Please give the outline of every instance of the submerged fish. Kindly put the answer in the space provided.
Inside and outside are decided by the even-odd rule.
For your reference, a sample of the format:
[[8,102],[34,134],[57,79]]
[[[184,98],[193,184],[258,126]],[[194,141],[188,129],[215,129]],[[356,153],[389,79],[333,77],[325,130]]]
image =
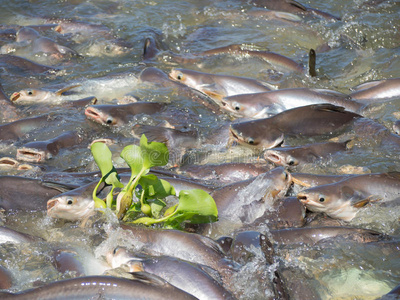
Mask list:
[[80,143],[82,140],[80,136],[77,132],[69,131],[51,139],[44,141],[38,141],[30,142],[17,149],[17,159],[30,162],[44,162],[44,161],[52,158],[57,155],[60,149],[72,147]]
[[15,121],[20,118],[17,109],[13,105],[11,101],[5,93],[5,92],[2,85],[0,83],[0,123],[4,122],[8,122]]
[[7,243],[29,243],[34,242],[40,240],[40,238],[24,233],[2,226],[0,226],[0,244]]
[[15,67],[17,72],[22,72],[28,75],[36,75],[42,73],[48,73],[58,71],[58,68],[39,64],[28,59],[13,55],[5,54],[0,54],[0,66],[7,70],[11,67]]
[[12,299],[49,299],[57,300],[66,299],[130,299],[134,300],[145,299],[151,300],[168,299],[174,300],[187,299],[197,299],[185,292],[172,286],[165,281],[156,276],[145,273],[135,273],[134,279],[130,279],[107,276],[93,276],[81,277],[53,282],[38,288],[28,290],[13,294],[4,292],[0,294],[1,298],[5,300]]
[[345,142],[341,143],[330,142],[313,144],[294,147],[283,147],[266,150],[264,154],[265,159],[277,165],[287,167],[307,164],[308,163],[312,163],[326,159],[327,159],[338,152],[342,152],[348,150],[348,144],[350,141]]
[[35,129],[48,126],[49,123],[52,119],[52,117],[47,115],[36,116],[36,117],[20,119],[16,121],[1,125],[0,126],[0,140],[5,141],[10,140],[14,141],[25,136],[32,131],[36,130]]
[[304,88],[292,88],[290,89],[283,89],[260,93],[237,95],[223,98],[222,101],[223,106],[222,107],[241,116],[245,117],[260,118],[272,116],[289,109],[314,104],[322,104],[327,103],[343,107],[347,110],[353,112],[359,112],[364,105],[353,100],[347,95],[332,90]]
[[361,118],[361,115],[346,111],[341,107],[336,106],[329,104],[320,104],[316,105],[310,105],[291,109],[278,114],[269,118],[267,118],[231,124],[230,128],[230,132],[234,139],[240,143],[264,149],[273,148],[283,143],[286,136],[291,136],[308,137],[322,135],[330,135],[357,119]]
[[203,93],[219,103],[222,98],[229,96],[240,94],[263,92],[271,90],[272,88],[254,79],[234,76],[213,74],[184,69],[174,69],[169,73],[169,77],[173,80],[180,82],[190,87]]
[[158,276],[166,280],[171,284],[196,297],[203,300],[214,299],[236,299],[225,288],[201,268],[202,266],[194,264],[172,257],[165,256],[145,257],[129,253],[127,249],[122,247],[118,247],[107,254],[107,259],[113,268],[119,267],[124,264],[128,264],[131,272],[145,271]]
[[350,221],[356,216],[358,209],[366,205],[371,202],[380,200],[385,201],[390,201],[400,197],[400,172],[391,172],[389,173],[381,173],[352,176],[339,182],[315,187],[304,190],[296,195],[308,209],[315,212],[322,212],[333,218],[341,219],[346,221]]

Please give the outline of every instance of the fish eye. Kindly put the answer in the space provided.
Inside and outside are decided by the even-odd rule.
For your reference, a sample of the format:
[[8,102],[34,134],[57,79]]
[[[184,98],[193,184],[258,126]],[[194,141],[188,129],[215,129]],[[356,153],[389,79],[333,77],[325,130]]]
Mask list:
[[107,125],[108,124],[112,124],[113,123],[113,119],[109,118],[106,120]]
[[181,73],[180,72],[177,76],[178,81],[179,80],[182,80],[183,78],[183,74]]
[[325,198],[324,197],[320,197],[319,200],[319,202],[323,203],[325,200]]
[[295,163],[295,161],[294,160],[290,160],[288,163],[289,166],[293,166]]
[[72,205],[74,201],[73,200],[72,198],[68,198],[67,203],[67,205]]
[[107,53],[111,52],[111,46],[110,45],[106,45],[105,48],[104,48]]
[[252,138],[248,138],[248,143],[252,145],[254,144],[254,139]]
[[239,104],[235,102],[234,104],[233,102],[233,106],[236,111],[239,111],[241,108]]
[[27,94],[29,95],[33,95],[33,92],[30,90],[28,90]]

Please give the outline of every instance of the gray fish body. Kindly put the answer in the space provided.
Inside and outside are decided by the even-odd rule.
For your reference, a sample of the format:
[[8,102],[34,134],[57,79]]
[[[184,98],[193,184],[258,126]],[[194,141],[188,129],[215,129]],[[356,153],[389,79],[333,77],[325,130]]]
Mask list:
[[295,14],[309,14],[311,13],[333,21],[340,20],[340,18],[326,12],[321,11],[317,9],[307,7],[300,3],[296,1],[292,0],[252,0],[251,3],[256,6],[266,8],[270,10],[280,11],[287,12]]
[[76,276],[84,276],[85,274],[85,269],[82,263],[79,259],[78,255],[75,251],[63,249],[58,249],[54,251],[53,256],[53,264],[58,271],[62,273],[70,272],[74,272]]
[[229,267],[224,259],[225,257],[218,244],[212,239],[196,234],[175,230],[160,230],[134,226],[121,225],[122,229],[127,230],[126,238],[131,239],[136,242],[145,244],[142,246],[149,255],[163,255],[175,257],[191,262],[205,265],[215,269],[221,273],[228,271]]
[[179,172],[183,174],[187,175],[193,178],[197,179],[217,181],[221,183],[233,183],[231,182],[246,180],[259,175],[268,171],[271,169],[271,165],[262,165],[250,163],[226,163],[222,164],[191,165],[184,166],[179,168]]
[[47,125],[49,120],[49,117],[45,115],[35,117],[22,119],[6,124],[0,125],[0,140],[4,141],[9,140],[15,140],[24,137],[28,133],[40,127],[43,127]]
[[75,132],[70,131],[64,133],[59,136],[49,140],[43,141],[36,141],[28,143],[21,147],[17,149],[17,159],[20,160],[32,162],[43,162],[57,155],[60,149],[74,146],[80,143],[81,139],[79,135]]
[[255,79],[226,75],[222,75],[206,73],[184,69],[173,69],[169,75],[170,78],[184,84],[205,94],[218,102],[224,97],[240,94],[245,94],[270,91],[270,88]]
[[40,299],[44,300],[49,299],[56,300],[79,299],[83,300],[92,299],[127,299],[125,300],[146,299],[172,299],[176,300],[183,299],[196,299],[196,298],[178,289],[159,279],[155,280],[153,278],[141,280],[135,280],[106,276],[90,276],[86,277],[81,277],[54,282],[44,286],[35,289],[29,290],[14,294],[4,294],[0,297],[5,300],[12,299],[23,300]]
[[382,238],[384,236],[378,232],[372,230],[349,227],[313,227],[309,228],[292,228],[276,230],[272,230],[270,231],[273,242],[277,243],[279,245],[302,244],[313,245],[323,240],[328,239],[340,237],[348,237],[360,241],[367,242],[376,241]]
[[128,104],[120,105],[102,105],[88,106],[85,111],[85,115],[90,119],[101,124],[106,125],[115,125],[119,126],[125,124],[136,115],[141,114],[146,114],[151,115],[160,112],[164,109],[165,105],[161,103],[151,102],[137,102]]
[[138,256],[129,252],[124,248],[117,247],[110,258],[112,267],[114,268],[124,264],[128,264],[131,272],[137,272],[137,270],[141,270],[159,276],[174,286],[200,299],[206,300],[209,299],[234,299],[234,297],[218,282],[206,272],[202,270],[202,266],[172,257],[166,256],[149,257]]
[[375,81],[366,82],[353,88],[355,91],[350,94],[352,98],[358,101],[368,103],[373,103],[385,99],[395,98],[400,96],[400,78],[393,78],[391,79],[387,79]]
[[293,180],[293,182],[302,186],[310,187],[329,184],[337,182],[349,177],[353,175],[320,175],[304,173],[291,173]]
[[230,129],[232,136],[241,143],[260,148],[273,148],[280,144],[284,141],[285,136],[302,136],[307,137],[323,135],[331,135],[335,132],[361,117],[360,115],[346,111],[341,107],[328,104],[319,104],[300,107],[288,110],[271,117],[262,119],[231,124]]
[[332,217],[349,221],[354,218],[359,208],[364,206],[371,201],[389,201],[394,200],[400,197],[400,173],[396,172],[386,173],[367,174],[350,177],[339,182],[315,187],[305,190],[297,194],[297,196],[309,210],[316,212],[323,212]]
[[30,243],[39,240],[39,238],[20,232],[14,230],[3,226],[0,226],[0,244],[7,243],[7,242],[14,243]]
[[9,69],[11,65],[12,66],[15,67],[18,71],[23,72],[30,75],[36,75],[41,73],[45,73],[51,71],[56,71],[57,69],[58,68],[43,65],[39,64],[27,59],[20,57],[12,55],[6,54],[0,54],[0,66],[4,67],[5,69]]
[[46,204],[49,199],[72,188],[59,183],[47,183],[37,179],[27,178],[15,176],[0,176],[0,207],[6,210],[31,210],[35,211],[39,210],[46,211]]
[[224,289],[220,284],[204,271],[189,263],[175,258],[167,257],[158,257],[156,258],[142,261],[144,271],[154,274],[166,280],[173,285],[183,290],[199,299],[231,299],[231,300],[235,299],[231,293]]
[[344,107],[347,111],[358,112],[365,105],[352,100],[348,95],[346,95],[335,91],[327,90],[304,88],[293,88],[291,89],[282,89],[274,91],[259,93],[239,95],[224,98],[221,102],[226,103],[227,109],[246,117],[255,117],[259,118],[266,117],[277,114],[286,110],[298,107],[316,104],[322,104],[327,103]]
[[342,152],[347,150],[347,142],[341,143],[330,142],[326,142],[295,147],[281,147],[268,150],[264,151],[264,157],[268,160],[276,164],[276,165],[288,167],[292,166],[303,165],[309,163],[313,163],[330,157],[338,152]]

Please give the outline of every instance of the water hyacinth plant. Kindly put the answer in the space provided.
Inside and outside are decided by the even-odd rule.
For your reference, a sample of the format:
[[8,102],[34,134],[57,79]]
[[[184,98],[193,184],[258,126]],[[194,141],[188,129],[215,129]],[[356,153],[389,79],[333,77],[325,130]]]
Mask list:
[[[100,142],[92,143],[91,150],[93,157],[101,172],[102,176],[98,184],[93,191],[93,199],[97,208],[109,208],[115,210],[118,218],[126,222],[150,225],[160,223],[169,228],[180,228],[183,221],[195,224],[215,222],[218,217],[218,211],[214,199],[206,192],[199,189],[183,190],[177,195],[173,186],[167,181],[159,178],[152,174],[148,174],[151,167],[167,165],[169,158],[169,153],[165,144],[156,142],[148,143],[146,136],[142,134],[139,145],[130,145],[125,147],[120,155],[131,169],[131,176],[129,181],[126,185],[122,184],[112,161],[112,154],[107,145]],[[96,197],[97,191],[101,183],[112,186],[111,190],[105,200]],[[167,200],[168,196],[177,196],[179,202],[174,205],[168,205]],[[114,198],[116,190],[120,190]]]

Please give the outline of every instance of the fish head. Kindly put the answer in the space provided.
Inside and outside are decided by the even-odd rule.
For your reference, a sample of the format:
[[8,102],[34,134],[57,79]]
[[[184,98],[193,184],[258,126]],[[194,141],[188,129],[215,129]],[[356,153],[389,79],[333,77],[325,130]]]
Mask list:
[[112,250],[107,252],[106,254],[106,258],[107,262],[112,268],[116,268],[120,267],[120,266],[131,262],[134,263],[140,263],[143,259],[129,252],[127,248],[118,246]]
[[266,150],[264,153],[264,158],[269,161],[277,165],[286,167],[297,166],[299,163],[299,161],[288,153],[288,152],[275,149],[269,149],[271,150]]
[[104,111],[101,110],[94,106],[88,106],[85,110],[85,114],[87,118],[92,120],[103,125],[107,125],[112,126],[117,125],[117,119],[112,116]]
[[58,218],[70,220],[74,221],[78,220],[82,220],[87,217],[94,213],[95,204],[92,198],[84,197],[80,197],[76,195],[61,195],[48,200],[47,205],[47,215],[53,218]]
[[39,32],[34,29],[30,27],[23,27],[17,31],[16,36],[16,42],[31,41],[36,38],[40,37],[40,36]]
[[329,209],[330,203],[333,201],[330,197],[323,193],[318,191],[314,191],[313,189],[308,189],[297,194],[297,198],[311,211],[316,212],[325,212]]
[[35,102],[42,101],[48,97],[49,93],[48,91],[39,90],[33,89],[26,89],[18,92],[14,92],[11,96],[10,99],[13,103],[14,102],[18,100],[18,102]]
[[256,114],[256,112],[246,105],[244,105],[240,102],[230,97],[225,97],[221,99],[222,107],[227,110],[236,114],[247,117],[251,117]]
[[272,199],[277,199],[283,197],[286,193],[292,183],[292,177],[290,173],[282,167],[278,167],[269,171],[271,177],[268,177],[273,180],[272,190],[270,190],[270,195],[274,198]]
[[255,121],[250,121],[239,123],[231,124],[230,129],[230,134],[238,143],[255,147],[265,149],[273,148],[283,143],[284,139],[284,134],[278,129],[274,127],[265,128],[258,126],[257,120]]

